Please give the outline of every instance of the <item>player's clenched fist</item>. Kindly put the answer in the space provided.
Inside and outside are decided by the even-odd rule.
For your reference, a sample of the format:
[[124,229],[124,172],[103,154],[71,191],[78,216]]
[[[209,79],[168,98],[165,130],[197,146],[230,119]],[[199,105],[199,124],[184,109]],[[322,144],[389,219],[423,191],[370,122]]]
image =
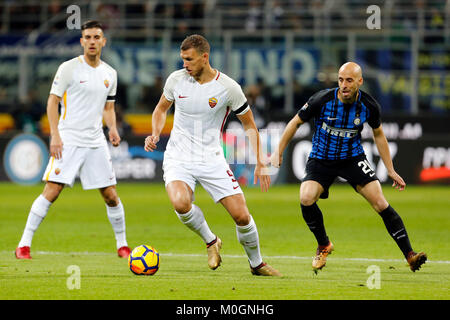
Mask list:
[[270,158],[271,165],[276,168],[279,168],[281,166],[283,159],[283,155],[277,151],[273,153]]
[[155,136],[151,135],[152,136],[148,136],[145,140],[145,144],[144,148],[146,152],[150,151],[152,152],[156,149],[156,145],[159,141],[159,136]]
[[115,147],[119,146],[121,139],[119,134],[116,128],[111,128],[109,131],[109,140],[114,147]]

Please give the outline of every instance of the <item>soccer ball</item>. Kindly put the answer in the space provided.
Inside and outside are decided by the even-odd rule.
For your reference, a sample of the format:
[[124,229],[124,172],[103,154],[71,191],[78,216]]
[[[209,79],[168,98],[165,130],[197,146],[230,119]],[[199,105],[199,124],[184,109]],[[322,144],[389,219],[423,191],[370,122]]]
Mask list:
[[132,251],[128,258],[128,264],[130,269],[134,274],[139,275],[153,275],[158,271],[160,263],[160,259],[158,251],[154,248],[148,245],[140,245],[132,250]]

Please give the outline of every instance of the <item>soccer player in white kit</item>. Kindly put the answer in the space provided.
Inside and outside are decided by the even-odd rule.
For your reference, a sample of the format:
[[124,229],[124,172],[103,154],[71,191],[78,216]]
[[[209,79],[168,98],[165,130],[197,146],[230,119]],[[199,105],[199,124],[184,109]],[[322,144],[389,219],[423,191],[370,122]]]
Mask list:
[[184,63],[183,69],[173,72],[166,81],[163,93],[152,115],[152,135],[145,138],[145,151],[154,151],[165,122],[167,112],[175,101],[174,125],[164,155],[163,167],[166,190],[177,215],[182,223],[200,236],[207,246],[209,268],[216,269],[221,263],[220,250],[223,242],[210,229],[200,208],[193,203],[196,182],[200,183],[216,202],[220,202],[230,214],[236,223],[237,238],[243,246],[248,258],[252,275],[281,276],[279,272],[264,262],[261,257],[257,227],[248,210],[243,193],[224,157],[220,142],[222,129],[231,110],[237,115],[249,137],[257,158],[254,184],[259,178],[262,191],[267,191],[270,185],[270,176],[265,173],[267,169],[264,163],[260,146],[260,139],[252,113],[240,86],[231,78],[210,66],[209,59],[210,47],[208,41],[201,35],[191,35],[182,41],[180,55]]
[[[83,189],[99,189],[106,204],[107,215],[112,225],[116,240],[117,252],[119,257],[127,258],[131,251],[126,242],[124,209],[116,190],[116,179],[103,129],[102,118],[109,129],[109,140],[113,146],[118,146],[120,142],[120,137],[117,130],[114,106],[117,84],[117,72],[111,67],[100,60],[101,52],[106,43],[101,24],[96,21],[86,21],[81,28],[82,35],[80,42],[84,50],[84,54],[67,61],[60,65],[54,79],[48,100],[47,113],[50,126],[50,151],[51,157],[43,177],[46,183],[42,194],[38,196],[32,204],[23,234],[15,253],[18,259],[31,259],[30,249],[34,233],[47,214],[50,207],[58,197],[65,185],[73,186],[77,174],[79,174]],[[61,103],[61,116],[57,109]]]

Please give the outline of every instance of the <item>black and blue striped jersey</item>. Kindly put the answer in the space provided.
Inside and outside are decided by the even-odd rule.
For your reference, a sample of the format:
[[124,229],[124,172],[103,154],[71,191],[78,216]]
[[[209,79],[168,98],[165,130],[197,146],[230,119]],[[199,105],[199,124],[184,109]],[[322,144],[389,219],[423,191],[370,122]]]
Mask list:
[[357,100],[352,104],[344,104],[338,98],[338,88],[322,90],[313,95],[303,107],[299,110],[298,115],[304,122],[314,119],[314,123],[315,131],[312,140],[312,151],[308,157],[327,160],[339,160],[351,158],[365,153],[361,143],[361,132],[366,121],[374,130],[381,125],[381,119],[380,115],[381,109],[377,101],[366,92],[359,90]]

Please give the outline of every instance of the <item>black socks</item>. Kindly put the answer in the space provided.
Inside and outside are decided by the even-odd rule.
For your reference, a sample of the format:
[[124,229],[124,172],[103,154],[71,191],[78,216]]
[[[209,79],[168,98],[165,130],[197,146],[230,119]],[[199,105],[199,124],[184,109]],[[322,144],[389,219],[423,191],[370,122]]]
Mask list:
[[322,246],[328,245],[329,241],[328,237],[326,233],[323,221],[323,216],[321,211],[317,205],[317,203],[312,204],[314,205],[308,206],[301,205],[302,214],[305,221],[311,231],[314,235],[319,245]]
[[[412,249],[406,229],[401,218],[395,210],[389,205],[386,209],[379,213],[385,225],[387,230],[398,246],[406,259]],[[305,221],[311,231],[314,235],[319,245],[324,246],[328,244],[329,240],[324,226],[322,213],[316,203],[312,204],[314,205],[308,206],[301,205],[302,214]]]
[[407,259],[408,254],[412,249],[406,229],[401,218],[395,210],[389,205],[385,210],[378,213],[382,218],[387,230],[398,246]]

